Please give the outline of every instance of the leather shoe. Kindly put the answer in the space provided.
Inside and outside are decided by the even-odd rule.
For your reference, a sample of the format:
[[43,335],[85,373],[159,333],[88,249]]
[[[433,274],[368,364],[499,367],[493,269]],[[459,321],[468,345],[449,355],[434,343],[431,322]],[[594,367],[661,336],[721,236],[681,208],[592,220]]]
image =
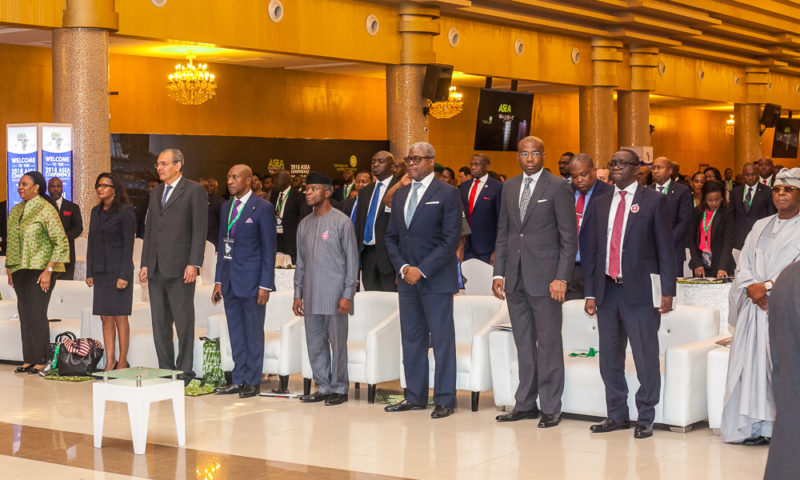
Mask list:
[[554,414],[542,414],[542,417],[538,424],[538,428],[549,428],[554,427],[559,425],[561,420],[561,412]]
[[233,384],[222,387],[215,388],[215,393],[223,395],[228,394],[236,394],[240,393],[242,385],[238,384]]
[[653,424],[646,425],[636,424],[634,434],[634,438],[641,439],[651,437],[653,434]]
[[496,421],[501,422],[512,422],[521,420],[526,419],[534,419],[538,418],[540,413],[537,407],[532,410],[526,411],[518,410],[515,408],[510,412],[499,415],[496,417]]
[[15,373],[19,374],[20,373],[26,373],[35,366],[32,365],[34,364],[31,364],[27,366],[20,366],[15,369],[14,372]]
[[328,397],[325,401],[325,406],[332,406],[339,405],[348,401],[348,397],[346,394],[332,393]]
[[242,384],[241,389],[239,393],[239,398],[250,398],[256,396],[260,393],[260,385],[252,385]]
[[454,408],[441,405],[436,405],[432,413],[431,414],[431,418],[435,419],[447,417],[454,413]]
[[742,444],[748,446],[756,446],[769,445],[770,441],[770,438],[762,436],[758,436],[760,437],[749,438],[743,441]]
[[308,395],[304,395],[300,397],[300,401],[306,403],[312,403],[324,401],[328,399],[329,394],[323,394],[318,391]]
[[590,431],[593,433],[605,433],[617,430],[625,429],[629,429],[630,425],[629,421],[618,423],[614,421],[609,418],[605,418],[601,423],[592,425],[590,427]]
[[413,404],[404,399],[400,402],[395,404],[386,406],[384,409],[387,412],[402,412],[412,410],[422,410],[426,409],[426,405]]

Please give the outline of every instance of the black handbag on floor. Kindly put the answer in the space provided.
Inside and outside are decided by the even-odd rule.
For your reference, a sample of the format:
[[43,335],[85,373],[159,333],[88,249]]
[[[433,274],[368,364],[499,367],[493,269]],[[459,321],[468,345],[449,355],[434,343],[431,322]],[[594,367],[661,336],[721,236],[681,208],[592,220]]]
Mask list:
[[96,366],[102,358],[104,354],[104,349],[100,343],[92,339],[87,338],[75,339],[75,335],[71,332],[66,332],[56,337],[56,348],[55,359],[53,367],[57,369],[59,376],[89,376],[96,371]]

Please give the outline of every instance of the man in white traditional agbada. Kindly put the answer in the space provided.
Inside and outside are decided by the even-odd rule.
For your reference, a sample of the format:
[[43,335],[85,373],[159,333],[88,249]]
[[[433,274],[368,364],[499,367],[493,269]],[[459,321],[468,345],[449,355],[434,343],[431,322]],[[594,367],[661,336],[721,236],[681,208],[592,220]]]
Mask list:
[[778,213],[758,220],[745,240],[729,297],[730,307],[729,323],[735,330],[731,347],[721,428],[723,441],[748,445],[763,445],[769,443],[775,417],[775,407],[772,388],[772,368],[769,349],[768,324],[769,293],[775,280],[784,268],[800,259],[800,167],[789,170],[784,169],[777,174],[772,190],[772,196]]

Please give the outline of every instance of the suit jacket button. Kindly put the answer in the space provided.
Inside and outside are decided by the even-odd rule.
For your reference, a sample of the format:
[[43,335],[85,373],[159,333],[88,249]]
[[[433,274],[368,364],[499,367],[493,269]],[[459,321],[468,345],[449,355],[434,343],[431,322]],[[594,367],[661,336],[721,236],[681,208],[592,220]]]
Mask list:
[[522,237],[525,235],[522,233],[521,232],[519,236]]

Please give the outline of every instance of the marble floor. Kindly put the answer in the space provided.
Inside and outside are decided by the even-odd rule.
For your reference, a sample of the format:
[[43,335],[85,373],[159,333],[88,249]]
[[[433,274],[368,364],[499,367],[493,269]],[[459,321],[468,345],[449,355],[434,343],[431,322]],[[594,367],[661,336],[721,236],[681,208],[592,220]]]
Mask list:
[[[91,384],[47,381],[32,375],[14,375],[12,366],[0,365],[0,479],[85,479],[104,478],[205,479],[316,478],[325,479],[420,478],[431,479],[468,478],[607,479],[680,479],[729,480],[762,478],[768,448],[725,445],[705,427],[683,435],[657,429],[653,438],[635,441],[631,430],[595,435],[589,433],[590,421],[566,418],[558,428],[538,429],[534,420],[498,425],[490,391],[481,396],[481,410],[471,413],[469,392],[459,392],[457,414],[445,419],[431,420],[429,411],[386,414],[381,404],[368,405],[365,386],[361,391],[351,389],[349,402],[332,408],[319,404],[305,405],[293,399],[259,397],[240,401],[237,397],[211,395],[186,399],[187,441],[185,448],[177,447],[171,406],[167,401],[152,406],[146,455],[133,455],[126,406],[114,403],[107,404],[103,449],[92,448]],[[302,379],[295,375],[290,382],[291,391],[302,391]],[[277,379],[262,384],[265,390],[273,387]],[[399,390],[399,383],[380,386]]]

